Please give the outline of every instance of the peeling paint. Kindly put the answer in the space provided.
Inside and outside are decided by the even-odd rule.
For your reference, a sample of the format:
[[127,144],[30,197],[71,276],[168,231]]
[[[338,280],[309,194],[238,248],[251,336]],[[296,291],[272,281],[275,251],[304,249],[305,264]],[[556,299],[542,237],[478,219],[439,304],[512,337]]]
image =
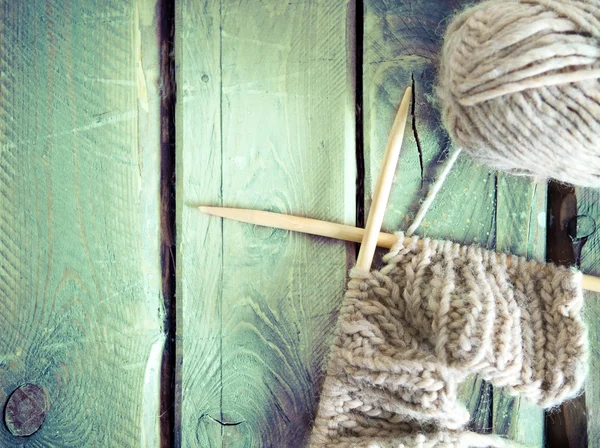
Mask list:
[[161,334],[159,338],[151,347],[146,367],[144,378],[144,384],[142,400],[143,408],[141,423],[141,447],[155,447],[160,446],[160,427],[159,416],[157,411],[160,407],[160,385],[162,356],[165,340],[165,335]]
[[[138,101],[141,108],[147,113],[149,109],[147,85],[145,73],[143,68],[142,47],[140,15],[138,6],[136,2],[135,11],[135,21],[134,40],[135,50],[136,78],[136,83],[138,95]],[[147,8],[143,8],[147,15]]]

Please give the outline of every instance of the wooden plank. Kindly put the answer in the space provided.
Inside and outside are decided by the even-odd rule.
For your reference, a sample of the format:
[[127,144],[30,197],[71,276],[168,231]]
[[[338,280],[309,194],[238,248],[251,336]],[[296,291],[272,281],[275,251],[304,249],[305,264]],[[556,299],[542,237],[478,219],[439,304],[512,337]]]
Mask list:
[[222,421],[221,406],[221,314],[222,250],[223,242],[221,221],[208,219],[189,207],[195,203],[221,203],[222,166],[221,141],[221,108],[220,25],[220,2],[187,0],[176,3],[176,80],[178,87],[176,109],[176,175],[177,273],[176,287],[177,295],[177,351],[175,436],[177,447],[210,446],[207,439],[220,446],[219,437],[233,428],[216,423]]
[[160,362],[164,344],[159,249],[159,115],[156,68],[158,51],[154,21],[155,1],[85,1],[33,0],[25,2],[4,0],[0,2],[0,329],[0,403],[3,407],[9,394],[22,383],[32,383],[42,388],[50,406],[41,429],[28,438],[15,437],[0,423],[0,446],[157,446],[159,442],[158,410]]
[[[580,251],[575,251],[576,247],[570,233],[572,225],[576,223],[580,230],[585,224],[585,219],[577,219],[577,201],[575,187],[570,185],[551,181],[548,185],[548,211],[549,215],[547,237],[547,260],[554,263],[567,266],[577,266],[580,261]],[[587,422],[585,394],[581,394],[577,397],[562,403],[558,409],[547,412],[545,417],[546,423],[546,444],[549,448],[569,446],[574,447],[587,447]]]
[[[589,341],[589,370],[585,386],[585,403],[587,414],[587,424],[588,446],[596,448],[600,446],[600,294],[586,292],[584,306],[584,320],[587,324]],[[595,275],[600,275],[600,229],[596,229],[596,231],[583,246],[581,253],[581,268],[583,272]],[[578,214],[590,216],[600,225],[600,191],[588,188],[576,188]]]
[[353,71],[348,58],[347,26],[354,26],[354,5],[343,0],[300,2],[263,1],[217,2],[189,0],[177,4],[178,146],[177,179],[178,264],[178,395],[183,399],[178,415],[182,446],[298,446],[307,435],[314,415],[338,307],[346,280],[348,251],[345,243],[206,217],[189,206],[199,203],[264,209],[347,223],[354,223],[355,175]]
[[[469,2],[456,0],[419,0],[411,2],[395,2],[383,0],[365,0],[364,84],[365,134],[365,188],[367,209],[381,161],[386,138],[402,92],[414,75],[416,96],[415,121],[421,149],[417,145],[415,136],[408,137],[400,161],[396,187],[391,196],[384,228],[389,231],[408,228],[427,190],[427,185],[435,179],[437,168],[451,148],[442,128],[433,90],[444,28],[450,17]],[[424,236],[480,245],[543,259],[545,231],[538,223],[538,215],[545,212],[545,187],[526,180],[520,180],[497,174],[461,155],[447,181],[417,233]],[[474,379],[463,384],[461,397],[472,415],[472,427],[480,432],[492,432],[507,435],[513,439],[538,445],[542,443],[543,413],[533,406],[511,399],[480,380]],[[423,176],[419,164],[422,156]]]

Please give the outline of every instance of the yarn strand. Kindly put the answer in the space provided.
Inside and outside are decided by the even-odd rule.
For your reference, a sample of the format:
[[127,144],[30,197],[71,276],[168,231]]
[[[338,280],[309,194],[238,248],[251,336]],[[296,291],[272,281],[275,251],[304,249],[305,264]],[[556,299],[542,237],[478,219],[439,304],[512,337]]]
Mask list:
[[436,197],[441,188],[445,182],[461,151],[461,149],[456,149],[447,159],[437,180],[433,183],[429,189],[426,197],[421,205],[413,222],[407,230],[405,235],[412,236],[414,233],[421,223]]

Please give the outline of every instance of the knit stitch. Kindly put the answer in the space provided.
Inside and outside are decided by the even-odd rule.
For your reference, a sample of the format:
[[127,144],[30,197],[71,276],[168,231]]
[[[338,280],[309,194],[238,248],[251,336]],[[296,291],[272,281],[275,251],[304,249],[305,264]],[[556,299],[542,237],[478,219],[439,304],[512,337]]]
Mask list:
[[387,264],[379,271],[367,272],[353,268],[339,317],[332,354],[311,439],[312,447],[330,447],[363,446],[376,447],[427,446],[504,446],[505,440],[470,433],[464,430],[470,415],[456,399],[458,384],[472,374],[477,374],[494,384],[544,407],[554,406],[578,393],[585,377],[587,349],[586,333],[580,314],[583,301],[580,273],[571,269],[499,254],[472,246],[463,246],[447,241],[422,240],[397,233],[398,241],[384,259]]

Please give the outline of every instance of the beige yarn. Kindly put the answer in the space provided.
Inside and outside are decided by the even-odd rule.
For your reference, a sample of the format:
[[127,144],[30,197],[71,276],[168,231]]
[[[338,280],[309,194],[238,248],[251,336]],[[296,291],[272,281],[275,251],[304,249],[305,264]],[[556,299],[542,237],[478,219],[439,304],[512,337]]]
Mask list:
[[466,149],[475,159],[494,168],[515,173],[534,174],[578,185],[600,187],[600,0],[491,0],[469,9],[456,17],[447,29],[442,53],[438,92],[441,103],[443,123],[457,147]]
[[392,447],[509,446],[506,440],[463,431],[470,415],[456,400],[457,385],[468,376],[476,373],[515,394],[519,394],[544,407],[554,406],[578,393],[585,377],[587,345],[585,328],[579,316],[583,302],[580,272],[512,256],[509,266],[506,256],[476,247],[463,246],[447,241],[421,240],[398,233],[398,241],[384,259],[387,264],[379,271],[367,272],[353,269],[339,317],[332,354],[311,441],[312,447]]
[[518,447],[523,448],[523,446],[497,436],[487,435],[483,435],[468,431],[463,431],[459,432],[439,432],[427,434],[418,434],[398,436],[389,439],[385,439],[378,437],[371,438],[349,437],[339,441],[328,443],[324,445],[313,444],[313,446],[326,446],[330,448],[453,448],[476,447],[482,446],[496,448]]

